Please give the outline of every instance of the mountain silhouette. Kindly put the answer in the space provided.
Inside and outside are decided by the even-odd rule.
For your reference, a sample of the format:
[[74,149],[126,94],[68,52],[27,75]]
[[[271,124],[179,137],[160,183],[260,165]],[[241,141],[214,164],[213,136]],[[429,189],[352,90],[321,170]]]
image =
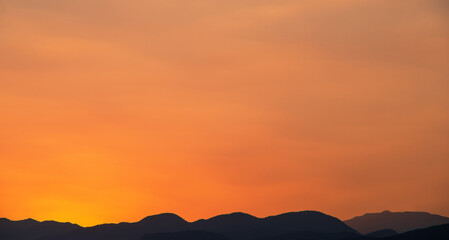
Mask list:
[[184,220],[184,219],[177,215],[172,213],[163,213],[165,214],[160,214],[146,217],[138,222],[136,225],[149,226],[151,226],[151,230],[161,232],[164,231],[169,231],[173,229],[181,229],[187,226],[188,222]]
[[171,232],[157,233],[147,234],[142,237],[141,240],[229,240],[228,238],[222,235],[215,233],[203,231],[182,231],[180,232]]
[[346,232],[357,233],[338,219],[320,212],[312,211],[303,211],[301,212],[292,212],[264,218],[259,218],[243,213],[235,213],[217,216],[207,220],[201,220],[193,223],[192,228],[196,230],[201,230],[214,232],[222,234],[232,239],[240,240],[241,239],[252,239],[266,237],[277,236],[283,234],[302,231],[307,231],[331,233],[340,232]]
[[303,231],[298,231],[300,232],[296,232],[269,237],[259,238],[255,240],[349,240],[351,239],[360,237],[361,235],[357,233],[351,232],[347,232],[325,233],[321,232]]
[[169,213],[160,214],[146,217],[138,222],[132,223],[123,222],[116,224],[105,224],[84,228],[68,233],[57,236],[38,239],[41,240],[101,240],[105,239],[112,240],[125,240],[140,239],[143,234],[165,232],[170,232],[188,230],[189,223],[175,214]]
[[346,224],[359,232],[365,234],[385,229],[391,229],[399,233],[427,227],[449,223],[449,218],[424,212],[395,212],[385,211],[380,213],[368,213],[362,216],[355,217],[351,219],[344,221]]
[[58,235],[70,232],[79,229],[83,228],[75,224],[67,223],[63,223],[52,221],[46,221],[40,222],[33,219],[29,219],[17,221],[13,221],[5,218],[0,218],[0,240],[35,240],[42,237]]
[[[449,224],[442,224],[444,225],[439,225],[426,228],[414,230],[392,236],[386,237],[382,237],[366,236],[368,235],[356,237],[344,239],[345,240],[449,240]],[[315,239],[318,240],[325,240],[323,239]]]
[[391,229],[382,229],[384,230],[380,230],[366,234],[365,235],[365,236],[375,238],[383,238],[397,235],[398,233],[395,231]]
[[229,214],[219,215],[206,220],[202,219],[192,223],[191,228],[196,230],[200,230],[214,232],[226,235],[230,238],[235,239],[245,239],[253,236],[256,232],[263,231],[262,226],[260,226],[261,219],[245,213],[238,212]]
[[347,240],[449,240],[449,224],[442,224],[444,225],[439,225],[421,229],[414,230],[403,233],[388,237],[378,238],[374,237],[362,236],[354,238],[344,239]]
[[[398,234],[392,229],[379,230],[363,235],[336,218],[316,211],[304,211],[300,212],[293,212],[261,218],[240,212],[216,216],[208,219],[203,219],[193,222],[189,222],[172,213],[166,213],[146,217],[139,221],[132,223],[104,224],[85,228],[69,223],[60,223],[52,221],[39,222],[32,219],[28,219],[20,221],[12,221],[4,218],[0,219],[0,240],[194,240],[324,240],[374,240],[378,239],[389,240],[436,240],[449,239],[449,224],[435,226]],[[369,214],[349,220],[360,220],[368,216],[373,225],[372,229],[395,223],[392,219],[382,222],[383,218],[373,219],[372,215],[377,216],[394,215],[399,225],[393,226],[417,227],[416,223],[423,224],[434,224],[435,220],[448,219],[443,217],[426,213],[396,213],[384,212],[380,214]],[[400,222],[408,216],[412,221],[407,222]],[[366,220],[361,222],[368,224]]]
[[41,238],[38,240],[102,240],[106,239],[111,240],[137,240],[144,236],[160,236],[147,234],[166,232],[164,233],[188,231],[197,231],[210,232],[222,235],[232,240],[244,240],[276,236],[295,232],[308,231],[322,233],[330,233],[345,232],[357,234],[357,232],[336,218],[316,211],[305,211],[301,212],[292,212],[264,218],[259,218],[243,213],[234,213],[221,215],[208,219],[199,220],[194,222],[188,222],[176,215],[168,213],[147,217],[138,222],[133,223],[106,224],[84,228],[56,236]]
[[427,228],[415,230],[404,233],[390,237],[384,239],[389,240],[448,240],[449,238],[449,224],[445,224],[441,225],[435,226]]

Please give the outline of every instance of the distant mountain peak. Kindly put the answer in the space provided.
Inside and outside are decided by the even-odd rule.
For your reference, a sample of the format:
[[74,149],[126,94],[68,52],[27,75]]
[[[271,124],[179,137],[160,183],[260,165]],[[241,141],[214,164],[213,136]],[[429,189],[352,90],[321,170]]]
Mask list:
[[184,219],[177,215],[173,213],[164,213],[160,214],[148,216],[139,221],[139,223],[154,222],[152,221],[163,222],[167,222],[178,223],[182,222],[184,223],[186,222]]
[[274,216],[291,215],[322,215],[329,216],[319,211],[309,210],[305,210],[303,211],[289,212],[276,215]]
[[449,223],[449,218],[425,212],[391,212],[387,210],[379,213],[367,213],[361,216],[354,217],[354,218],[344,221],[347,225],[353,228],[363,234],[373,232],[384,229],[392,229],[399,233],[401,233],[412,230],[422,228],[443,224]]
[[225,215],[240,216],[245,216],[255,218],[255,217],[247,213],[241,212],[234,212],[232,213],[227,214]]
[[338,219],[334,217],[318,211],[308,210],[304,211],[292,212],[283,213],[281,214],[268,217],[266,218],[279,218],[290,219],[292,220],[296,218],[310,218],[317,219],[315,218],[322,219],[326,219],[330,218],[338,220]]
[[31,218],[26,218],[28,219],[20,220],[19,221],[19,222],[28,223],[38,223],[40,222],[36,220]]
[[241,212],[234,212],[232,213],[219,215],[211,218],[207,220],[227,219],[231,220],[234,219],[258,219],[258,218],[249,214]]

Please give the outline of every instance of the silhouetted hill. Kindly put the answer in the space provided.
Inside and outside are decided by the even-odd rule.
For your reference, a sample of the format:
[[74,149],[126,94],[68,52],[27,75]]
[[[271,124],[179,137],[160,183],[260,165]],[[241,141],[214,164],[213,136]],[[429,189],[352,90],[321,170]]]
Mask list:
[[360,234],[351,232],[347,232],[327,233],[317,232],[305,231],[301,231],[299,232],[295,232],[276,236],[259,238],[255,240],[343,240],[356,238],[361,236]]
[[81,229],[81,227],[75,224],[67,223],[63,223],[52,221],[46,221],[40,222],[33,219],[29,219],[17,221],[12,221],[5,218],[0,218],[0,240],[35,240],[41,237],[48,236],[58,235],[70,232],[77,229]]
[[236,225],[239,225],[252,224],[260,219],[258,218],[248,214],[239,212],[234,212],[236,213],[225,214],[216,216],[206,220],[202,219],[194,222],[192,223],[199,226],[210,227],[218,226],[223,227],[236,227]]
[[133,223],[105,224],[85,228],[66,234],[51,238],[43,238],[38,240],[105,240],[103,239],[112,240],[125,240],[140,239],[144,234],[164,232],[170,232],[188,230],[189,223],[177,215],[170,213],[160,214],[146,217],[138,222]]
[[[264,218],[259,218],[243,213],[234,213],[221,215],[208,219],[204,219],[193,222],[188,222],[175,214],[167,213],[147,217],[134,223],[104,224],[92,227],[83,228],[77,225],[68,223],[60,223],[52,221],[39,222],[31,219],[16,221],[0,218],[0,240],[192,240],[305,240],[374,240],[378,239],[389,240],[436,240],[449,239],[449,224],[416,230],[392,236],[389,236],[396,233],[392,230],[384,230],[365,235],[361,235],[338,219],[316,211],[305,211],[301,212],[292,212]],[[424,213],[413,213],[412,216],[420,215]],[[394,213],[383,212],[382,215]],[[423,214],[433,216],[437,215]]]
[[184,219],[177,215],[172,213],[163,213],[165,214],[160,214],[146,217],[135,224],[138,225],[151,226],[151,229],[155,231],[164,231],[171,230],[177,228],[181,228],[187,225],[189,223],[188,222],[184,220]]
[[414,230],[394,236],[386,238],[384,239],[389,240],[448,240],[449,238],[449,224],[445,224],[422,229]]
[[399,233],[422,228],[449,223],[449,218],[424,212],[395,212],[385,211],[380,213],[368,213],[362,216],[356,217],[349,220],[344,221],[347,225],[360,232],[360,233],[365,234],[376,231],[384,229],[392,229]]
[[220,234],[203,231],[184,231],[180,232],[173,232],[157,233],[147,234],[142,237],[141,240],[229,240],[228,238]]
[[379,238],[383,238],[393,236],[398,234],[397,232],[391,229],[382,229],[384,230],[380,230],[366,234],[364,235],[368,237]]
[[337,218],[315,211],[304,211],[300,212],[294,212],[286,213],[275,216],[268,217],[262,220],[266,223],[265,227],[271,231],[276,234],[288,232],[306,231],[321,232],[328,232],[332,233],[341,232],[350,232],[357,233],[353,229],[349,227]]
[[342,232],[356,232],[338,219],[320,212],[312,211],[305,211],[301,212],[292,212],[264,218],[257,218],[248,214],[241,213],[237,213],[222,215],[206,220],[202,220],[192,223],[192,229],[216,232],[222,234],[232,239],[251,239],[265,237],[277,236],[283,234],[302,231],[308,231],[329,233]]
[[[366,236],[352,237],[343,240],[449,240],[449,224],[445,224],[443,225],[433,226],[428,228],[415,230],[410,231],[392,236],[388,237],[378,237],[380,238]],[[318,240],[324,240],[323,238]]]
[[242,240],[274,236],[302,231],[311,231],[319,233],[335,233],[342,232],[357,233],[338,219],[319,212],[311,211],[305,211],[303,212],[293,212],[265,218],[259,218],[243,213],[236,213],[221,215],[208,219],[189,223],[178,216],[173,214],[164,214],[147,217],[138,222],[134,223],[106,224],[77,230],[70,233],[50,238],[43,238],[39,240],[135,240],[140,239],[143,235],[148,234],[164,232],[199,231],[211,232],[223,235],[233,240]]
[[255,232],[261,231],[263,230],[260,225],[261,219],[245,213],[238,212],[229,214],[219,215],[206,220],[202,219],[192,223],[191,225],[191,229],[200,230],[219,233],[227,236],[233,239],[245,239],[253,236]]

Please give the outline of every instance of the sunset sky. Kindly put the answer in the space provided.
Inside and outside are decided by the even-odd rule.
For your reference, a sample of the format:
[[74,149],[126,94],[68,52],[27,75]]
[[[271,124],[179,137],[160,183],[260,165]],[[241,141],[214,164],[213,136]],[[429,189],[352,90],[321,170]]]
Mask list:
[[229,212],[242,211],[261,217],[289,211],[316,210],[344,219],[367,212],[390,211],[424,211],[449,216],[449,1],[443,0],[108,0],[0,0],[0,216],[16,220],[26,219],[69,221],[86,226],[107,222],[137,221],[148,215],[172,211],[190,221]]

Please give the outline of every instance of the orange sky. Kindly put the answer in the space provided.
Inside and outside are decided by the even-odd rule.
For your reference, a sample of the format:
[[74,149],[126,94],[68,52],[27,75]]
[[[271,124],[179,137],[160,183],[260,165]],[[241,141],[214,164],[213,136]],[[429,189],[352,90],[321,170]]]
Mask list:
[[283,212],[313,209],[344,219],[367,212],[417,210],[449,216],[449,30],[449,4],[444,0],[301,0],[70,0],[1,0],[0,8],[0,216],[15,219],[33,218],[75,222],[86,226],[106,222],[136,221],[147,215],[173,211],[189,221],[235,211],[244,211],[260,217]]

